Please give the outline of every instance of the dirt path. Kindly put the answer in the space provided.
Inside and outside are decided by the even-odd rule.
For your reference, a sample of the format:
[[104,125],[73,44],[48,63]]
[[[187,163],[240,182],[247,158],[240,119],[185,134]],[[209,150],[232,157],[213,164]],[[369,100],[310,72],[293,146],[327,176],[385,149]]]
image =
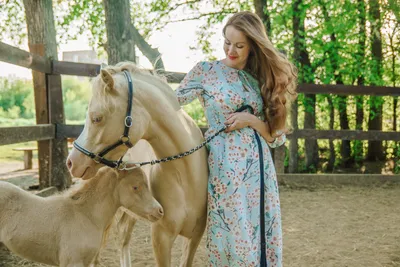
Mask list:
[[[281,189],[281,195],[284,238],[284,266],[307,267],[354,267],[375,266],[400,267],[400,187],[376,188],[365,188],[345,187],[340,188],[305,190]],[[132,265],[138,267],[155,266],[152,253],[149,226],[147,222],[138,222],[134,231],[131,244],[132,258]],[[106,246],[101,253],[101,266],[113,267],[119,265],[119,254],[115,239],[114,227],[112,229]],[[31,263],[11,254],[3,246],[0,250],[0,266],[45,266]],[[206,255],[204,237],[196,256],[194,266],[206,266]],[[181,248],[181,239],[178,239],[173,250],[173,266],[178,266]]]

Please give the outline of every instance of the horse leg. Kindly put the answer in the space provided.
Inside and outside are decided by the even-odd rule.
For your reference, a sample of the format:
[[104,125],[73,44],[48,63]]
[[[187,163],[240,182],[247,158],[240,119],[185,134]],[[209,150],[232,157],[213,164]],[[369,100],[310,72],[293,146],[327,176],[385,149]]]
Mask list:
[[183,244],[182,255],[181,260],[180,267],[191,267],[193,263],[195,253],[202,238],[204,231],[204,227],[202,227],[201,231],[194,232],[194,233],[191,238],[185,238]]
[[131,265],[131,260],[129,246],[131,238],[132,231],[135,224],[137,220],[125,212],[123,212],[121,217],[119,221],[117,223],[117,232],[118,238],[120,243],[119,244],[121,248],[120,261],[120,266],[123,267],[130,267]]
[[151,225],[152,233],[152,240],[153,252],[156,259],[157,265],[159,267],[171,267],[171,252],[173,244],[177,236],[169,232],[158,223],[154,223]]

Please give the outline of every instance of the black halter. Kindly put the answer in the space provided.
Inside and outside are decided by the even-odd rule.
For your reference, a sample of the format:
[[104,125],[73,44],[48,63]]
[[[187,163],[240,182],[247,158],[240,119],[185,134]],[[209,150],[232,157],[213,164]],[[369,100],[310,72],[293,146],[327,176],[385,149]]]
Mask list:
[[128,82],[128,105],[125,119],[124,120],[124,126],[125,124],[124,132],[117,142],[107,147],[100,152],[96,154],[87,150],[76,142],[73,143],[74,147],[79,151],[85,155],[93,159],[97,163],[101,163],[112,168],[118,167],[122,161],[122,157],[117,161],[108,160],[104,158],[105,155],[114,149],[121,145],[125,145],[129,148],[134,147],[130,140],[129,135],[129,130],[132,125],[132,120],[131,113],[132,109],[133,89],[133,85],[132,80],[130,74],[126,69],[123,72]]

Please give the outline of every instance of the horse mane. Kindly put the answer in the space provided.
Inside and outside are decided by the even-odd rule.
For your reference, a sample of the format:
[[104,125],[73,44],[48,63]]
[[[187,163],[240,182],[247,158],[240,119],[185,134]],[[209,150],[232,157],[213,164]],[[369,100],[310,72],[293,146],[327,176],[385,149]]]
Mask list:
[[[171,103],[176,109],[181,108],[175,96],[174,92],[167,82],[166,76],[159,74],[155,71],[146,70],[138,67],[135,63],[127,61],[117,63],[115,66],[106,66],[104,69],[108,71],[111,75],[123,72],[125,70],[129,71],[133,77],[153,86],[158,89],[169,99]],[[104,98],[106,90],[98,90],[101,95],[103,96],[102,99],[108,99],[105,96]],[[99,78],[103,85],[100,87],[104,89],[106,85],[102,82],[101,78]],[[105,103],[104,102],[105,106],[110,106],[109,103]]]

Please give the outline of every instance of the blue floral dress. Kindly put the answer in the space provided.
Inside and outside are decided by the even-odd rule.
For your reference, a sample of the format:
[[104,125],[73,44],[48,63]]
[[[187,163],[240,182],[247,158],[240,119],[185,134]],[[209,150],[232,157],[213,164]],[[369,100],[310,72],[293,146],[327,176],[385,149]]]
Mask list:
[[[276,147],[282,145],[286,139],[284,134],[277,138],[274,143],[269,144],[251,128],[245,128],[227,133],[222,133],[211,141],[207,146],[209,153],[208,211],[207,230],[208,266],[213,267],[237,267],[241,266],[252,267],[266,266],[261,263],[261,254],[266,255],[264,261],[268,267],[277,266],[282,266],[282,238],[280,205],[277,178],[269,147]],[[244,70],[238,70],[227,66],[220,61],[200,62],[188,73],[176,91],[176,95],[181,105],[187,104],[197,97],[203,106],[208,123],[209,129],[205,134],[206,138],[223,127],[228,116],[244,105],[248,105],[252,107],[256,116],[264,121],[263,102],[257,80]],[[260,215],[260,179],[264,176],[265,244],[265,250],[261,244]]]

